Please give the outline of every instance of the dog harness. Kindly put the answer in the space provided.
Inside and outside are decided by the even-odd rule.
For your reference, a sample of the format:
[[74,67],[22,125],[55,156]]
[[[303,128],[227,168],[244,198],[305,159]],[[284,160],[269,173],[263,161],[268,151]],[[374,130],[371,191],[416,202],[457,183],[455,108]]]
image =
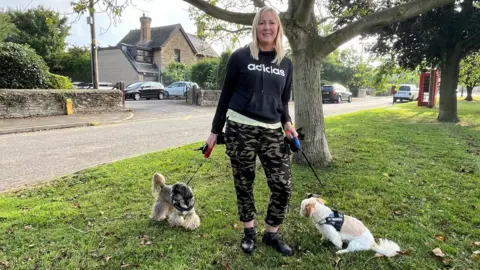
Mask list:
[[[320,225],[330,225],[334,227],[337,231],[340,231],[342,226],[344,222],[344,214],[339,212],[335,210],[329,216],[322,220],[317,223]],[[324,221],[323,223],[321,222]]]

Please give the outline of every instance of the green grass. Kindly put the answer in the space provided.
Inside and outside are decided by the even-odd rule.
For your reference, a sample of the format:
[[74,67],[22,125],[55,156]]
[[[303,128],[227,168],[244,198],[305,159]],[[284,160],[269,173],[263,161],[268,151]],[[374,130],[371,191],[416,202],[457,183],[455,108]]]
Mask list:
[[[331,245],[321,245],[319,234],[309,220],[299,216],[298,209],[301,201],[308,192],[323,192],[308,167],[293,166],[293,192],[288,215],[282,230],[287,242],[294,247],[295,256],[286,258],[260,244],[252,256],[242,255],[238,245],[242,232],[241,224],[237,220],[236,204],[230,168],[222,146],[216,147],[211,159],[203,166],[192,183],[197,200],[196,208],[203,223],[197,231],[190,232],[149,221],[148,216],[153,199],[150,192],[150,178],[155,171],[165,174],[169,183],[188,179],[203,159],[193,148],[199,146],[202,142],[195,144],[116,162],[83,171],[56,181],[47,186],[0,195],[0,269],[117,269],[128,264],[125,268],[158,269],[310,269],[333,269],[336,265],[335,248]],[[480,102],[468,103],[459,101],[459,114],[463,122],[459,124],[442,124],[435,121],[437,111],[408,104],[327,118],[326,127],[330,147],[334,160],[331,166],[318,172],[328,186],[326,201],[335,201],[341,211],[359,218],[369,227],[375,237],[395,240],[404,250],[412,248],[411,256],[369,259],[375,254],[371,251],[342,255],[337,267],[344,269],[455,269],[479,268],[479,263],[472,260],[472,251],[480,249],[470,244],[480,239]],[[263,171],[259,167],[255,188],[255,196],[258,211],[257,224],[260,231],[264,229],[264,219],[269,195]],[[446,254],[446,263],[441,262],[433,256],[432,250],[438,247]],[[445,241],[436,240],[437,233],[444,235]]]

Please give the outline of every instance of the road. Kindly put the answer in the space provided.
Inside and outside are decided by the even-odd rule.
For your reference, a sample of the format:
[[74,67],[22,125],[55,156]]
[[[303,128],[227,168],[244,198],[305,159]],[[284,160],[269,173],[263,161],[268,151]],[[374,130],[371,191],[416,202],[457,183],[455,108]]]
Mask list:
[[[130,121],[118,124],[93,127],[86,127],[17,134],[1,135],[0,140],[1,157],[0,162],[0,191],[14,189],[25,185],[36,184],[79,171],[97,165],[157,151],[190,143],[204,141],[208,136],[213,115],[215,108],[194,107],[185,105],[179,100],[175,101],[169,100],[144,100],[135,102],[128,102],[127,106],[135,110],[135,117]],[[350,103],[336,104],[324,104],[324,111],[326,116],[391,105],[391,96],[382,98],[368,98]],[[291,110],[293,116],[293,106]]]

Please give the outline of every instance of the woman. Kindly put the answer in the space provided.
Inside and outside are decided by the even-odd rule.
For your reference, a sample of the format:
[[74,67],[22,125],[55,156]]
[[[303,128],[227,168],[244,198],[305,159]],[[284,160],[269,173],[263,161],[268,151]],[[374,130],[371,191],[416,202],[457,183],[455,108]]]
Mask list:
[[282,241],[278,234],[278,230],[285,217],[291,190],[291,177],[289,153],[284,140],[283,127],[288,137],[298,136],[292,125],[288,109],[288,103],[291,93],[293,69],[291,61],[285,57],[283,46],[283,29],[277,12],[269,7],[264,7],[255,16],[252,27],[253,40],[250,45],[236,50],[231,56],[228,62],[225,81],[212,125],[211,133],[206,142],[211,149],[216,145],[217,134],[221,133],[226,121],[225,139],[226,143],[226,153],[230,157],[236,191],[239,217],[244,224],[244,236],[241,242],[241,248],[246,254],[254,251],[257,233],[254,226],[255,205],[253,195],[253,186],[255,175],[255,163],[257,154],[262,163],[271,193],[266,219],[267,227],[262,239],[263,243],[274,248],[283,255],[289,256],[293,255],[292,249]]

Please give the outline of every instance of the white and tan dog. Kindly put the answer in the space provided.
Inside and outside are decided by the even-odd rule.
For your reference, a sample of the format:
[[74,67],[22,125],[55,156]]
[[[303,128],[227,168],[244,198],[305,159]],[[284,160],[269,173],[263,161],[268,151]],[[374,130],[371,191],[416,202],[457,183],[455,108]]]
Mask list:
[[[389,240],[384,239],[380,239],[378,244],[376,243],[372,234],[366,226],[359,220],[350,216],[344,215],[343,225],[341,225],[340,231],[337,231],[335,227],[325,222],[328,216],[332,217],[333,212],[329,207],[325,206],[325,201],[320,198],[310,197],[311,198],[304,199],[301,204],[300,214],[305,217],[309,218],[314,222],[316,227],[322,233],[322,240],[326,240],[330,241],[339,249],[335,254],[342,254],[355,251],[372,250],[385,256],[392,257],[396,255],[400,251],[400,247],[395,243]],[[346,249],[342,249],[343,242],[348,242],[348,245]]]
[[153,203],[150,218],[156,221],[161,221],[166,219],[171,226],[177,226],[182,227],[188,230],[196,230],[200,225],[200,219],[196,212],[194,207],[195,201],[193,193],[190,187],[183,183],[179,182],[172,185],[166,185],[165,178],[161,173],[155,173],[152,178],[152,193],[155,198],[155,202]]

